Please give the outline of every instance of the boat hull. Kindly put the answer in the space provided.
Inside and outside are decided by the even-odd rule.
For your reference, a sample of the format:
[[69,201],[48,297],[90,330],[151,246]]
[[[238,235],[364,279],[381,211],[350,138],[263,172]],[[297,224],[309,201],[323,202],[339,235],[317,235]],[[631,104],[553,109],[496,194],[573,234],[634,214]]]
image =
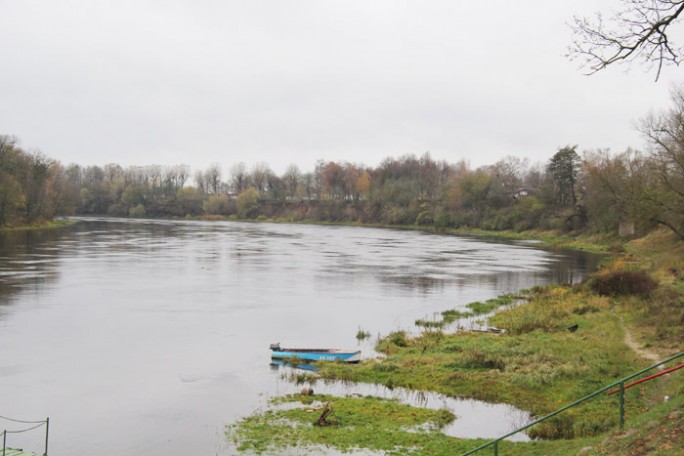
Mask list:
[[352,351],[321,349],[300,349],[280,348],[278,349],[272,349],[272,353],[271,358],[279,360],[285,360],[294,359],[307,362],[328,361],[335,361],[351,363],[358,363],[361,359],[361,351]]

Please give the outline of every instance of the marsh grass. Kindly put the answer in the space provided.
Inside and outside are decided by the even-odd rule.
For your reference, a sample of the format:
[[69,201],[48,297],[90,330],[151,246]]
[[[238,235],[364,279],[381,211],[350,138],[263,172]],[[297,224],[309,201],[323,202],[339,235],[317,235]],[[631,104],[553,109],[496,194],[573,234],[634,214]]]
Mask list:
[[451,324],[463,318],[468,318],[485,315],[489,314],[498,308],[510,305],[514,303],[516,299],[520,299],[520,297],[512,294],[507,294],[482,302],[478,301],[470,303],[465,306],[468,310],[451,309],[441,312],[441,319],[430,320],[422,319],[415,320],[415,325],[427,329],[442,329]]
[[[346,366],[325,366],[320,373],[325,377],[335,378],[340,375],[356,381],[381,383],[387,386],[429,390],[456,397],[461,396],[492,402],[507,402],[542,416],[646,365],[631,351],[626,349],[619,319],[611,310],[611,301],[587,291],[558,286],[535,288],[531,302],[499,311],[489,322],[508,331],[501,335],[467,332],[448,334],[431,331],[412,338],[392,335],[381,340],[377,348],[388,356],[384,361],[372,361],[353,368]],[[553,438],[585,437],[604,432],[613,426],[617,409],[599,400],[581,407],[587,411],[575,415],[569,414],[534,431],[538,437]],[[637,402],[641,399],[637,390],[631,399]],[[579,328],[574,333],[567,329],[575,325]]]
[[[299,448],[303,454],[307,449],[313,454],[317,454],[323,446],[332,446],[345,453],[360,448],[392,455],[406,454],[408,449],[419,454],[457,454],[465,450],[468,444],[446,436],[438,431],[456,418],[450,411],[418,408],[402,404],[397,401],[370,397],[346,397],[318,396],[303,398],[293,395],[276,398],[267,412],[250,416],[228,429],[228,435],[240,451],[248,451],[259,454],[278,454],[288,448]],[[334,411],[332,418],[335,424],[327,427],[320,427],[313,424],[321,413],[320,407],[327,402],[333,403]]]
[[512,304],[514,300],[512,295],[503,295],[496,298],[489,299],[483,303],[481,302],[475,302],[467,304],[466,307],[472,310],[473,315],[477,316],[487,314],[493,312],[495,309]]
[[441,312],[442,317],[444,322],[448,324],[453,322],[461,318],[472,316],[472,312],[467,311],[463,311],[455,309],[452,309]]
[[303,371],[293,368],[285,371],[281,374],[281,378],[292,383],[297,386],[306,385],[314,385],[319,379],[318,375]]

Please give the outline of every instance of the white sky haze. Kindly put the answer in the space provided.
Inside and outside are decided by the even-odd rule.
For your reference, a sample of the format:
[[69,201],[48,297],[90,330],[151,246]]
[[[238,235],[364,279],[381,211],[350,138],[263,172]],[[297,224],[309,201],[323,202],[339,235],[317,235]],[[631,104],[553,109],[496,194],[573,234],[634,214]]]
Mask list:
[[227,173],[232,164],[266,162],[279,175],[293,162],[303,171],[312,171],[318,159],[376,166],[383,158],[430,152],[434,159],[455,162],[465,158],[474,166],[491,164],[509,155],[545,162],[562,146],[578,144],[580,151],[605,147],[619,153],[629,147],[641,149],[644,143],[632,125],[651,110],[665,109],[679,69],[666,68],[659,81],[642,67],[614,67],[589,77],[564,55],[571,40],[570,24],[573,15],[588,16],[600,9],[607,13],[618,5],[616,1],[493,1],[285,0],[66,1],[0,0],[0,134],[16,135],[27,151],[36,148],[65,164],[100,165],[189,164],[195,171],[217,161]]

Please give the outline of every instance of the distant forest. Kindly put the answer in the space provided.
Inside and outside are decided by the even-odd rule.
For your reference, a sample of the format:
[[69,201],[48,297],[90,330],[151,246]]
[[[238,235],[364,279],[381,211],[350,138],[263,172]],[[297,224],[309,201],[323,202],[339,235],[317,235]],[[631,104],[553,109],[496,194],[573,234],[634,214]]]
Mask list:
[[615,155],[602,150],[579,154],[576,146],[566,146],[551,154],[547,163],[532,166],[525,160],[507,157],[491,165],[472,169],[466,161],[451,163],[435,160],[428,154],[385,159],[375,168],[348,163],[317,162],[313,172],[302,172],[293,164],[279,177],[263,162],[248,169],[244,163],[234,164],[225,176],[219,163],[194,173],[185,165],[168,166],[154,165],[123,168],[116,164],[84,167],[74,164],[66,166],[40,152],[25,152],[13,136],[0,136],[0,227],[17,226],[68,215],[102,215],[140,217],[217,218],[424,226],[438,229],[464,227],[491,230],[557,230],[636,235],[644,233],[659,225],[666,225],[684,240],[684,96],[674,94],[675,108],[658,116],[649,116],[640,126],[651,148],[647,154],[629,150]]

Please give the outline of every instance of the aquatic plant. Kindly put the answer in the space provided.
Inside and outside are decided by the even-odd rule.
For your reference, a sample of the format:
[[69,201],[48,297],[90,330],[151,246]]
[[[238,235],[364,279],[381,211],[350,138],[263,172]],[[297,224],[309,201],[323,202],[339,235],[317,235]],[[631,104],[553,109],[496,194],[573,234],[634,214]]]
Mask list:
[[356,334],[356,339],[360,341],[363,340],[367,339],[371,337],[371,333],[368,331],[363,330],[360,326]]

